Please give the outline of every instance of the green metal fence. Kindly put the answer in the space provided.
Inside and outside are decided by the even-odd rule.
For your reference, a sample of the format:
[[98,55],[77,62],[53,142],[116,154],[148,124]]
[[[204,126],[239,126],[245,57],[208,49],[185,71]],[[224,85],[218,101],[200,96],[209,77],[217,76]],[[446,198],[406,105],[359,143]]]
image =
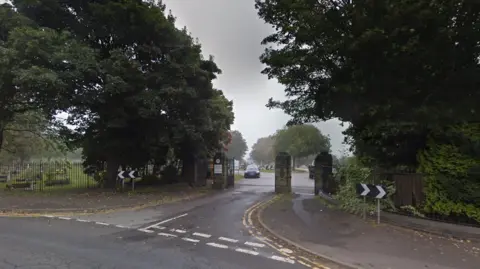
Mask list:
[[43,191],[69,189],[96,188],[100,185],[94,180],[93,175],[87,175],[81,163],[59,162],[39,162],[37,163],[11,164],[4,164],[0,165],[0,189],[13,190],[38,191]]

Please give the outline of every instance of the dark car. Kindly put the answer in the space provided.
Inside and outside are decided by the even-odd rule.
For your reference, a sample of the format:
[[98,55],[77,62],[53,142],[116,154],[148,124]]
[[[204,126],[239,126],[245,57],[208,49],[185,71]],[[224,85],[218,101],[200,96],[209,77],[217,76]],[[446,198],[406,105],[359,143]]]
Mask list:
[[260,178],[260,171],[258,167],[254,165],[248,165],[244,174],[244,178]]

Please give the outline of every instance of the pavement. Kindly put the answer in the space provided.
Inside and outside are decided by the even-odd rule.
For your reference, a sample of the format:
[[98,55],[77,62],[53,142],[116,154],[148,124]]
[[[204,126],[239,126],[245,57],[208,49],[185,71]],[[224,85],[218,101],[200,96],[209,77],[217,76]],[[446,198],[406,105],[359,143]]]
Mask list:
[[[252,227],[245,219],[245,212],[262,201],[270,199],[273,195],[274,185],[274,174],[263,173],[260,179],[245,179],[237,182],[234,189],[217,194],[165,205],[93,214],[70,213],[32,217],[0,217],[0,268],[126,268],[163,268],[167,269],[178,268],[233,268],[285,269],[306,268],[300,263],[290,258],[267,242],[261,235],[252,232]],[[306,176],[293,176],[294,191],[310,195],[313,191],[313,184]]]
[[356,216],[329,207],[325,202],[319,199],[302,195],[281,197],[262,210],[260,217],[265,225],[278,236],[283,237],[290,241],[307,249],[311,252],[336,260],[355,268],[395,269],[412,268],[460,269],[480,269],[480,244],[464,240],[455,240],[387,225],[377,225],[370,221],[364,221]]

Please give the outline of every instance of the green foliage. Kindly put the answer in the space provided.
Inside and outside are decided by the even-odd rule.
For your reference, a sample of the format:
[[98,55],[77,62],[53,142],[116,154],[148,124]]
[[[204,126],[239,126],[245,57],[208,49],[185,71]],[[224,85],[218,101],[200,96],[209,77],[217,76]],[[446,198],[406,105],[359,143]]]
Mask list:
[[258,164],[269,164],[274,162],[275,156],[274,148],[275,140],[275,136],[271,135],[271,136],[259,138],[256,143],[252,146],[252,149],[250,153],[250,158],[256,162]]
[[[8,4],[1,4],[0,9],[0,77],[0,149],[5,141],[10,144],[4,150],[12,153],[13,157],[26,160],[43,148],[46,141],[50,139],[47,125],[52,124],[53,116],[59,110],[66,109],[76,86],[84,81],[84,74],[89,72],[92,67],[89,62],[92,50],[73,39],[69,33],[56,31],[51,29],[38,27],[35,23],[16,11]],[[39,143],[39,138],[44,138],[43,142]],[[31,143],[22,143],[29,139]]]
[[[374,171],[363,166],[356,158],[352,157],[348,160],[346,165],[341,166],[336,175],[337,179],[340,183],[338,191],[334,196],[335,199],[339,201],[342,209],[352,213],[359,214],[363,212],[363,210],[367,210],[367,212],[376,212],[376,200],[368,198],[366,202],[356,193],[356,185],[360,183],[373,183],[373,177],[377,177],[381,175],[375,175]],[[393,182],[385,180],[384,178],[376,178],[379,180],[374,183],[385,185],[388,191],[388,198],[380,200],[382,209],[396,210],[392,202],[391,198],[395,191]]]
[[417,166],[416,154],[425,148],[428,135],[436,130],[455,123],[476,121],[479,117],[476,101],[480,98],[477,86],[480,79],[478,57],[480,49],[476,41],[480,38],[480,28],[473,25],[480,19],[479,4],[474,1],[389,0],[373,3],[367,1],[321,1],[255,0],[259,16],[266,22],[274,26],[275,32],[264,39],[262,43],[270,45],[260,59],[267,66],[263,73],[285,85],[286,101],[270,100],[268,107],[280,108],[293,117],[293,124],[338,118],[351,124],[346,133],[356,153],[371,160],[373,164],[391,167],[398,165]]
[[237,160],[242,160],[248,148],[247,144],[240,131],[235,130],[231,132],[232,139],[231,142],[228,146],[228,150],[225,155],[229,158],[233,158]]
[[480,166],[480,155],[478,150],[472,149],[472,145],[478,143],[480,136],[480,124],[464,124],[447,128],[444,132],[430,136],[428,149],[419,154],[419,159],[421,164],[420,171],[426,174],[425,179],[425,185],[426,201],[423,208],[426,212],[440,214],[446,216],[466,216],[480,223],[480,183],[479,185],[480,174],[472,171]]
[[321,133],[319,129],[312,125],[294,125],[278,131],[275,136],[274,149],[276,153],[281,152],[287,152],[294,158],[303,158],[325,151],[329,152],[331,147],[329,138]]

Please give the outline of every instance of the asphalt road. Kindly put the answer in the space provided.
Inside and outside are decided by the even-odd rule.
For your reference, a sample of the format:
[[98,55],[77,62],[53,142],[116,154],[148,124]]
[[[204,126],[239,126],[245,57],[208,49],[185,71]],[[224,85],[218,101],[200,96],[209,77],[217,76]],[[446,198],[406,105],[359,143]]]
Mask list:
[[[205,268],[234,269],[259,268],[292,269],[305,267],[287,258],[266,244],[256,235],[251,235],[243,220],[244,212],[257,202],[271,196],[274,189],[274,174],[263,173],[261,179],[247,179],[237,182],[235,189],[226,191],[217,195],[183,203],[146,209],[85,216],[77,215],[59,217],[47,216],[35,218],[0,218],[0,269],[21,268],[43,269],[48,268],[99,268],[118,268],[163,268],[167,269],[184,268],[201,269]],[[308,194],[313,193],[313,184],[306,173],[293,175],[292,183],[294,192]]]

